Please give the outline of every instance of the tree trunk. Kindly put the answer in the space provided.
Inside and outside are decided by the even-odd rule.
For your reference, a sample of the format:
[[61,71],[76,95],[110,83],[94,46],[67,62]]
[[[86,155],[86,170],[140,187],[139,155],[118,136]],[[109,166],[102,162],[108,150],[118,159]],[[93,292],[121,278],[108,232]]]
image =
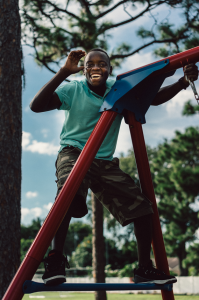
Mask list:
[[21,134],[22,130],[21,113],[21,51],[20,42],[21,36],[18,0],[0,0],[0,250],[0,298],[1,300],[8,286],[19,266],[20,260],[20,221],[21,171]]
[[180,248],[179,250],[181,251],[178,251],[179,264],[180,272],[180,276],[188,276],[188,268],[184,268],[182,264],[183,260],[186,258],[187,254],[186,247],[185,243],[182,243]]
[[[103,209],[102,205],[94,195],[92,192],[92,211],[93,215],[92,220],[93,224],[92,235],[93,233],[92,241],[92,245],[93,267],[93,272],[94,282],[97,283],[105,283],[105,274],[104,270],[105,264],[105,257],[104,253],[105,247],[104,247],[103,226]],[[96,291],[95,294],[95,300],[105,300],[107,299],[106,295],[106,291]]]

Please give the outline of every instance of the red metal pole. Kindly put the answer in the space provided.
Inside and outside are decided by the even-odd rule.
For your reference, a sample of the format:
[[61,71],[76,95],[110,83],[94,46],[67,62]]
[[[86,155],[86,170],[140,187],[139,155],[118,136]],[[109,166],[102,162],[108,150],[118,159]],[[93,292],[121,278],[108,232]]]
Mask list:
[[37,269],[50,243],[61,223],[78,189],[90,166],[107,133],[117,114],[116,112],[110,111],[106,111],[101,116],[93,131],[79,157],[62,189],[37,235],[25,257],[21,265],[6,292],[2,300],[20,300],[23,296],[22,286],[25,280],[31,280]]
[[127,74],[138,69],[140,69],[147,66],[152,65],[155,63],[162,61],[167,61],[165,60],[169,59],[169,64],[164,68],[158,71],[156,71],[154,76],[157,76],[157,74],[167,73],[168,72],[173,71],[179,68],[181,68],[190,63],[197,63],[199,60],[199,46],[196,47],[182,52],[181,52],[171,56],[167,57],[155,62],[135,69],[118,75],[117,77]]
[[[153,217],[153,239],[152,244],[157,268],[163,271],[169,276],[169,268],[165,248],[161,229],[158,211],[156,201],[153,185],[149,164],[147,154],[143,133],[141,123],[136,121],[133,113],[128,110],[128,119],[131,136],[133,144],[134,152],[138,171],[140,183],[143,194],[147,196],[147,197],[153,204],[153,208],[154,212]],[[169,292],[170,291],[161,290],[162,294],[163,300],[174,300],[173,291]]]

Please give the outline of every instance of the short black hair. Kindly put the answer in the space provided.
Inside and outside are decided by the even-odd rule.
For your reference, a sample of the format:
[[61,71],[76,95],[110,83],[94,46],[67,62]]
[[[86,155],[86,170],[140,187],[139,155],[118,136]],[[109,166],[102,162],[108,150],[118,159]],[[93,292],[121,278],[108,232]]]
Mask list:
[[111,65],[110,60],[110,58],[106,51],[100,48],[94,48],[90,50],[90,52],[89,50],[87,54],[91,52],[97,51],[105,53],[108,58],[109,64],[110,65]]

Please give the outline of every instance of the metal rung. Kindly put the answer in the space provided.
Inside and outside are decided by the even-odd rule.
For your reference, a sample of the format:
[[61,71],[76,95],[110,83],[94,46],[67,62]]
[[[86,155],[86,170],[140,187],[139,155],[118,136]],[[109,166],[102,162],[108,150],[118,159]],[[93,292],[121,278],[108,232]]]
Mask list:
[[56,291],[97,291],[102,290],[111,291],[132,290],[163,290],[172,291],[173,284],[158,285],[153,283],[140,283],[136,284],[132,283],[65,283],[60,285],[54,286],[47,286],[44,284],[28,280],[24,282],[23,286],[23,290],[24,294],[28,294],[37,292]]

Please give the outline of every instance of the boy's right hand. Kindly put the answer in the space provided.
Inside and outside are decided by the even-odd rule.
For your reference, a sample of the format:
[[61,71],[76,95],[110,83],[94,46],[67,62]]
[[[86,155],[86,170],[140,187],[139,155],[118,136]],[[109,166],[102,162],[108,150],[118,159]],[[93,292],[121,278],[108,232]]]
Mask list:
[[63,69],[70,73],[70,74],[74,74],[79,72],[80,71],[84,69],[84,66],[82,66],[78,67],[78,62],[79,64],[80,59],[86,55],[86,52],[82,50],[75,50],[77,51],[72,51],[70,52],[64,65],[62,68]]

